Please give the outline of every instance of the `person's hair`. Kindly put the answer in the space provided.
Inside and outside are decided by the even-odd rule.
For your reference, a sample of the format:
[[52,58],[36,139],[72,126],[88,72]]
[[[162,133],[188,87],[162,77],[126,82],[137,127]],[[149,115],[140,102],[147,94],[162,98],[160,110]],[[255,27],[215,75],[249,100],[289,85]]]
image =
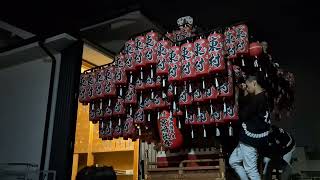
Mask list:
[[259,85],[263,88],[266,88],[266,82],[262,73],[256,73],[252,75],[249,75],[246,80],[247,81],[249,82],[256,81],[258,85]]
[[253,75],[249,75],[246,80],[250,82],[255,81],[257,81],[257,77]]
[[86,167],[82,169],[77,173],[76,180],[115,180],[117,179],[116,174],[113,168],[114,167],[109,167],[105,166],[101,167],[89,166],[91,167]]

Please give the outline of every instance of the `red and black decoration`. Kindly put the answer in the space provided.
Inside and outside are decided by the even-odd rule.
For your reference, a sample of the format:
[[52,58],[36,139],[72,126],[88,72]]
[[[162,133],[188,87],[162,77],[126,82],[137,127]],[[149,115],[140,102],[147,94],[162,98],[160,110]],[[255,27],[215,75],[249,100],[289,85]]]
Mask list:
[[160,142],[166,150],[176,150],[187,144],[189,139],[195,141],[199,138],[211,139],[218,136],[232,136],[236,122],[239,118],[238,114],[239,106],[237,100],[237,84],[243,83],[247,76],[254,73],[262,74],[266,89],[269,96],[270,105],[274,119],[281,119],[293,110],[294,92],[294,77],[292,73],[283,70],[272,59],[268,51],[264,52],[260,41],[249,42],[249,27],[244,24],[238,24],[229,27],[216,29],[209,32],[196,34],[192,26],[181,26],[179,30],[162,36],[159,32],[151,31],[129,40],[124,44],[124,50],[117,55],[113,64],[94,68],[84,72],[80,75],[79,101],[84,104],[90,104],[89,117],[90,121],[99,122],[100,138],[109,139],[121,137],[135,139],[139,138],[148,142]]

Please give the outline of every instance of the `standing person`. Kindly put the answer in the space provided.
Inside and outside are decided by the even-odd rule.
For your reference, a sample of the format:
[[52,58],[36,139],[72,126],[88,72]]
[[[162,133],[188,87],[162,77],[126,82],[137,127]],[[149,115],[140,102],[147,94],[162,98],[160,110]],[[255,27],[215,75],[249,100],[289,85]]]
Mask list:
[[292,155],[295,149],[295,141],[293,137],[288,133],[281,128],[272,125],[268,139],[268,143],[267,147],[263,148],[261,152],[264,157],[264,164],[263,179],[266,180],[271,180],[272,176],[271,174],[273,169],[274,168],[278,168],[282,170],[281,176],[281,180],[288,180],[290,176],[291,172],[291,161]]
[[270,122],[268,104],[266,95],[264,91],[259,82],[258,76],[249,76],[246,80],[245,84],[241,85],[240,89],[243,89],[245,97],[239,97],[239,121],[240,125],[239,138],[239,142],[237,146],[232,153],[229,159],[229,163],[238,175],[241,180],[260,180],[261,178],[257,166],[258,153],[257,152],[257,147],[261,146],[267,142],[267,137],[269,133],[270,126]]

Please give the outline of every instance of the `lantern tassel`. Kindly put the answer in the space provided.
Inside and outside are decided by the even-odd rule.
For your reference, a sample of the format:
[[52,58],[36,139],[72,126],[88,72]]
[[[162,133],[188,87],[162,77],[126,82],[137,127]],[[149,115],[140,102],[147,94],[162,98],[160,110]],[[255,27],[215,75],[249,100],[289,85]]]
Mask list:
[[178,87],[174,86],[174,95],[177,95],[177,88]]
[[164,77],[162,77],[162,84],[164,88],[166,86],[166,82]]
[[130,110],[129,113],[131,117],[132,115],[132,107],[130,103]]
[[140,97],[139,102],[140,100],[140,104],[141,106],[143,101],[142,98],[142,94],[141,92],[139,99]]
[[151,64],[150,73],[151,78],[153,78],[153,66]]
[[206,89],[204,77],[202,80],[202,88],[205,89]]
[[218,127],[216,127],[216,136],[219,137],[220,135],[220,131]]
[[233,129],[231,125],[231,124],[230,122],[229,131],[229,136],[233,136]]
[[245,65],[244,59],[242,54],[241,59],[243,68]]
[[194,133],[192,128],[191,130],[191,137],[193,140],[194,137]]
[[122,98],[122,87],[120,87],[120,91],[119,94]]
[[143,79],[143,68],[141,66],[140,71],[140,77],[142,81]]
[[217,89],[219,86],[218,80],[219,79],[215,78],[215,85]]
[[173,101],[173,111],[176,111],[176,103],[177,102]]
[[206,138],[207,136],[206,130],[204,125],[203,127],[203,131],[204,129],[203,133],[203,137]]

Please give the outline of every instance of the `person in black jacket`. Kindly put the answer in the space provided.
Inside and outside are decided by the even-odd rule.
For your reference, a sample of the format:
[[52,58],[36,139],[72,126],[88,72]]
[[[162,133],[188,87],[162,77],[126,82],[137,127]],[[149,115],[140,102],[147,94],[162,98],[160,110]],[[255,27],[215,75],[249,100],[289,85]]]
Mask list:
[[267,180],[271,179],[271,172],[273,168],[281,169],[283,171],[281,174],[281,180],[285,180],[289,179],[290,174],[291,170],[291,158],[293,153],[295,149],[295,141],[293,137],[283,129],[276,126],[272,125],[268,139],[268,145],[265,147],[261,149],[262,154],[264,158],[264,164],[263,179]]
[[232,153],[229,159],[229,163],[231,166],[239,176],[241,180],[246,180],[250,178],[252,180],[260,180],[261,178],[257,166],[257,161],[258,157],[257,148],[266,144],[268,135],[269,134],[270,124],[269,111],[268,107],[267,97],[264,90],[261,86],[259,82],[258,76],[250,76],[246,79],[246,83],[239,87],[244,91],[242,97],[239,97],[239,120],[240,126],[239,139],[239,143]]

